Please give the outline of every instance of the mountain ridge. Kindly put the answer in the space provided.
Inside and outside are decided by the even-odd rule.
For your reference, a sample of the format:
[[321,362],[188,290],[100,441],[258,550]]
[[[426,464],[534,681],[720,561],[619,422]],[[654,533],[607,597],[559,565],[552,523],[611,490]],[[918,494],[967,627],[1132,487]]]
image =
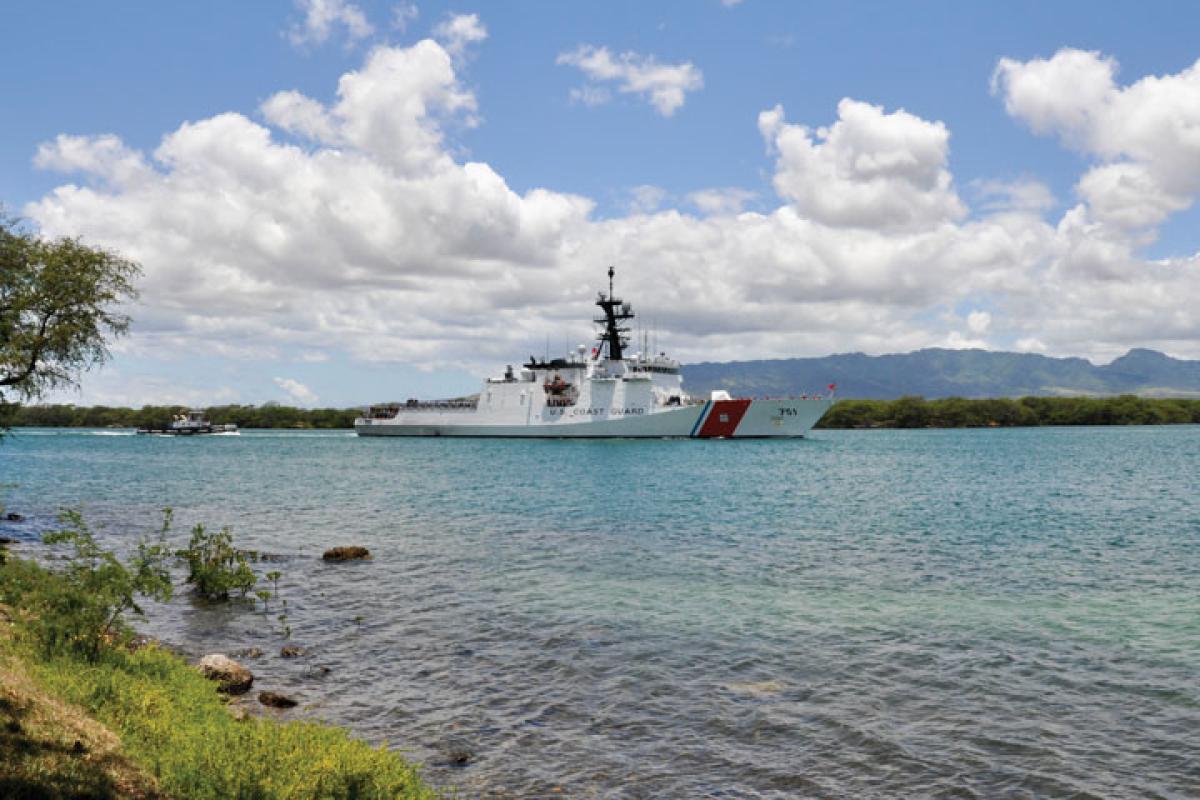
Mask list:
[[788,395],[824,391],[827,384],[836,383],[840,396],[869,399],[890,399],[911,394],[932,398],[956,396],[967,398],[1136,394],[1151,397],[1200,397],[1200,361],[1178,359],[1154,350],[1135,348],[1105,365],[1096,365],[1084,358],[973,349],[927,348],[907,353],[872,356],[859,352],[816,357],[688,364],[681,367],[686,387],[697,395],[721,388],[735,395]]

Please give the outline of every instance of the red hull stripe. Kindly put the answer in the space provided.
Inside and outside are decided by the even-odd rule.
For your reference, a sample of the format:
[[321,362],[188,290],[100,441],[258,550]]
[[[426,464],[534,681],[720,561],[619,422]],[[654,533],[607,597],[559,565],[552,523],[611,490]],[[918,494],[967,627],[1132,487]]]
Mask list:
[[715,402],[699,432],[694,435],[698,438],[732,437],[738,425],[745,414],[752,401],[748,399],[738,399],[736,400],[724,400]]

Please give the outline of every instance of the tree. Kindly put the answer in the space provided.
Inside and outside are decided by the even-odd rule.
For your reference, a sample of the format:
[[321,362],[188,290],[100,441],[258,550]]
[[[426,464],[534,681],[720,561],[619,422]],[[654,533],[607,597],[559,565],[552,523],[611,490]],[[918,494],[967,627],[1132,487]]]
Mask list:
[[902,428],[923,428],[929,426],[929,418],[928,409],[923,396],[903,396],[891,402],[891,423],[893,427]]
[[78,238],[43,239],[0,212],[0,407],[6,403],[5,393],[20,400],[37,397],[50,389],[77,384],[79,374],[108,360],[108,341],[127,332],[130,318],[119,311],[121,304],[137,296],[132,281],[141,272],[137,264],[109,250],[83,245]]

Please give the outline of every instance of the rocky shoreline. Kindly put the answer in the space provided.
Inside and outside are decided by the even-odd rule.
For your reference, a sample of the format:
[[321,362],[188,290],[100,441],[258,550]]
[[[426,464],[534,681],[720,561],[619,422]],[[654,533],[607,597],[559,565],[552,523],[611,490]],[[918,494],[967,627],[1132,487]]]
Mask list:
[[[37,612],[54,593],[70,591],[70,571],[52,571],[28,554],[23,558],[0,545],[0,662],[0,684],[9,698],[9,685],[29,685],[17,705],[0,710],[17,714],[0,734],[0,797],[20,788],[21,796],[76,796],[72,786],[99,796],[130,797],[188,796],[204,787],[203,796],[311,797],[344,796],[433,800],[443,795],[424,781],[418,768],[384,747],[372,747],[343,728],[306,718],[307,705],[281,682],[256,676],[242,660],[277,659],[300,662],[313,658],[309,648],[285,642],[273,657],[254,647],[190,659],[173,646],[144,635],[108,637],[96,662],[76,652],[40,650],[28,622],[46,618]],[[33,708],[72,708],[69,725],[53,719],[50,731],[32,728],[18,718]],[[43,739],[56,740],[71,736],[75,747],[55,750],[58,763],[51,765],[41,756]],[[36,539],[4,537],[7,545],[32,543]],[[313,662],[311,669],[320,675],[330,674],[329,668]],[[112,773],[113,763],[128,765],[120,774]],[[95,732],[86,736],[71,732],[86,728]]]

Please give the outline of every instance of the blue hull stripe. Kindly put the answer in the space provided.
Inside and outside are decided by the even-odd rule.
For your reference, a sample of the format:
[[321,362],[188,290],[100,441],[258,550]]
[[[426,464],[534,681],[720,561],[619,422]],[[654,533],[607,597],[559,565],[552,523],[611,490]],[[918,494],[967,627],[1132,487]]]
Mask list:
[[709,412],[712,405],[712,400],[706,402],[704,407],[689,435],[691,437],[695,437],[697,432],[700,428],[707,415]]

